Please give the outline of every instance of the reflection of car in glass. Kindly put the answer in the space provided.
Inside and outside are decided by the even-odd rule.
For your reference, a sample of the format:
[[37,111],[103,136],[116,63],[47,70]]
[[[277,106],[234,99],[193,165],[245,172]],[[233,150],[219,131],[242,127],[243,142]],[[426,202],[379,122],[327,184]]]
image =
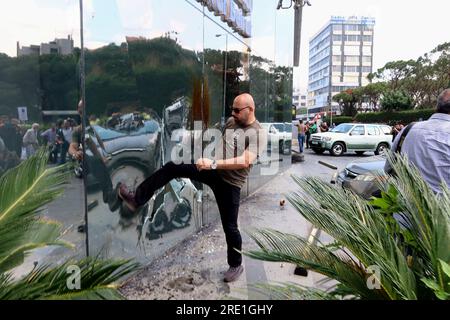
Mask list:
[[140,233],[140,237],[145,236],[146,239],[151,240],[158,239],[164,233],[170,232],[175,229],[180,229],[188,227],[192,219],[194,220],[195,228],[199,228],[201,224],[201,213],[202,191],[196,188],[189,179],[173,179],[167,186],[157,191],[147,205],[143,208],[144,210],[138,229]]
[[[113,183],[129,180],[129,177],[143,179],[157,169],[160,163],[160,125],[154,120],[142,121],[141,125],[122,127],[121,130],[106,128],[96,125],[87,128],[87,133],[91,132],[90,136],[96,144],[98,149],[107,161],[106,164],[112,179]],[[124,172],[120,173],[120,169],[127,168]],[[88,155],[92,155],[91,151],[87,150]]]
[[347,152],[355,151],[359,156],[367,152],[373,152],[377,155],[384,153],[385,150],[390,148],[392,143],[392,136],[390,133],[391,129],[388,125],[372,124],[362,124],[348,123],[346,124],[341,124],[335,128],[328,132],[315,134],[311,136],[311,145],[314,152],[321,154],[327,150],[334,156],[340,156]]
[[163,115],[163,121],[164,125],[163,134],[163,147],[164,151],[163,158],[163,164],[171,160],[174,161],[172,152],[174,148],[179,148],[183,146],[187,146],[191,144],[191,133],[188,129],[189,110],[190,110],[186,97],[182,97],[175,100],[173,104],[165,109]]
[[268,134],[268,150],[271,150],[271,144],[273,140],[278,142],[276,146],[277,150],[282,154],[289,154],[291,149],[292,139],[292,124],[288,123],[260,123],[263,129],[267,130]]
[[376,156],[357,160],[348,164],[344,170],[339,173],[337,180],[337,182],[345,188],[347,188],[367,199],[369,199],[373,193],[377,190],[376,177],[385,177],[387,176],[384,170],[386,159],[384,156]]

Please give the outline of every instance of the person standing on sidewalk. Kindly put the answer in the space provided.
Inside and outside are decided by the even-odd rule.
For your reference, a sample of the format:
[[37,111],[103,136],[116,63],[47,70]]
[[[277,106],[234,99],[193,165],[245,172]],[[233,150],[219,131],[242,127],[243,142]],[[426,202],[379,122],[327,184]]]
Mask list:
[[205,158],[200,159],[194,164],[176,164],[170,161],[139,185],[135,191],[129,190],[125,184],[121,184],[119,188],[119,196],[127,207],[133,212],[144,206],[152,197],[154,193],[175,178],[188,178],[208,185],[214,193],[218,206],[227,244],[227,257],[229,268],[225,273],[224,282],[232,282],[237,280],[243,271],[241,249],[242,251],[242,241],[240,232],[238,228],[238,217],[241,188],[245,183],[252,166],[267,145],[267,136],[255,116],[255,105],[253,97],[249,94],[242,94],[235,98],[232,109],[232,117],[227,121],[224,131],[216,149],[216,156],[218,151],[223,150],[223,156],[213,160]]
[[304,145],[306,137],[306,126],[303,122],[303,120],[300,120],[298,125],[296,125],[298,129],[298,136],[299,148],[299,152],[302,153],[304,152]]
[[311,125],[312,124],[308,121],[307,120],[305,127],[305,131],[306,129],[305,133],[306,145],[306,149],[309,149],[310,147],[310,143],[311,135],[309,129]]
[[34,122],[31,129],[27,130],[23,138],[23,146],[25,147],[26,151],[26,155],[27,159],[34,155],[38,149],[39,148],[38,135],[39,128],[39,124],[35,123]]

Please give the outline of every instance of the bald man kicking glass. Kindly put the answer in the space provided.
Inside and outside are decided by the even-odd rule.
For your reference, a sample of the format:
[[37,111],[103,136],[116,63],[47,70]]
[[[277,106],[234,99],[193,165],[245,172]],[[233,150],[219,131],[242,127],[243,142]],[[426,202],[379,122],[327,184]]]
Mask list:
[[208,185],[214,193],[219,210],[227,244],[227,258],[230,268],[225,273],[224,282],[235,282],[243,272],[241,251],[242,247],[242,241],[238,225],[238,217],[241,188],[245,183],[253,164],[264,150],[267,145],[267,134],[260,125],[255,116],[255,105],[253,97],[249,94],[240,94],[234,101],[232,109],[232,116],[228,120],[216,149],[216,155],[215,159],[201,158],[194,164],[176,164],[172,162],[167,163],[138,186],[135,191],[129,190],[125,184],[121,184],[119,188],[119,197],[129,209],[134,212],[144,205],[151,199],[155,192],[175,178],[188,178]]

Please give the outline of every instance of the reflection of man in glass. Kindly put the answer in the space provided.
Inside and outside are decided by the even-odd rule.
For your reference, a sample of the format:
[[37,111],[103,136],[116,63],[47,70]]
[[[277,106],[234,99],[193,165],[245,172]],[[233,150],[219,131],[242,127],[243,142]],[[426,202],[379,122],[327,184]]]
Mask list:
[[[177,165],[172,162],[168,163],[138,186],[135,192],[129,190],[123,183],[119,189],[119,196],[131,211],[135,211],[147,203],[156,191],[161,188],[175,178],[188,178],[209,185],[213,191],[219,208],[222,223],[226,237],[229,269],[225,274],[224,281],[229,282],[237,280],[243,271],[241,254],[237,251],[242,249],[242,241],[238,226],[238,215],[241,189],[247,178],[252,165],[263,150],[259,146],[267,146],[266,137],[259,134],[261,127],[255,116],[255,102],[250,94],[242,94],[235,99],[232,110],[232,116],[225,125],[225,130],[217,150],[224,150],[224,158],[212,160],[204,158],[198,160],[196,164],[185,164]],[[244,143],[238,143],[240,134],[245,135]],[[250,141],[254,141],[258,146],[251,145]],[[228,135],[231,130],[234,134]],[[226,155],[230,155],[229,159]]]
[[[92,135],[88,133],[85,139],[85,146],[92,152],[93,156],[90,156],[83,152],[82,147],[82,137],[83,133],[82,124],[73,129],[72,140],[69,149],[69,153],[71,157],[79,161],[82,161],[85,154],[86,154],[85,162],[86,168],[84,168],[84,174],[92,173],[100,184],[103,194],[103,199],[104,203],[108,204],[110,210],[113,211],[117,210],[120,203],[117,198],[117,191],[113,190],[113,185],[103,158],[92,139]],[[82,119],[84,110],[84,106],[82,101],[80,101],[78,107],[78,112]],[[101,140],[97,141],[101,144]]]

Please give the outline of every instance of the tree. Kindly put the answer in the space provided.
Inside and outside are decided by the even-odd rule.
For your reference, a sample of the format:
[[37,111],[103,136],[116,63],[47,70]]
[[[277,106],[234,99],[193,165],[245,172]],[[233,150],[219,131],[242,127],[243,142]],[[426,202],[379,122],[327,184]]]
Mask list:
[[[61,225],[56,222],[47,220],[38,216],[44,205],[61,195],[63,191],[62,186],[68,181],[70,172],[66,166],[47,169],[48,154],[41,151],[35,156],[27,160],[17,167],[10,170],[0,178],[0,244],[0,300],[10,299],[15,300],[52,299],[118,299],[122,298],[113,284],[124,276],[136,270],[138,265],[128,260],[105,261],[94,258],[89,258],[81,260],[71,260],[59,266],[54,267],[44,266],[34,269],[22,279],[13,279],[11,270],[22,263],[24,258],[31,250],[49,245],[60,245],[72,247],[72,245],[61,240]],[[71,289],[67,284],[68,278],[68,271],[70,266],[76,266],[80,272],[80,288]]]
[[390,91],[386,93],[385,94],[381,101],[382,110],[385,111],[401,111],[411,109],[413,108],[413,102],[410,96],[401,91]]
[[342,116],[356,116],[358,109],[358,105],[360,105],[362,100],[362,90],[358,88],[354,89],[349,89],[338,94],[333,97],[333,101],[338,102],[342,110]]
[[386,91],[386,84],[382,82],[378,82],[376,83],[371,83],[364,87],[362,87],[362,95],[367,98],[369,105],[369,109],[372,111],[379,111],[379,102],[382,96]]
[[375,72],[375,77],[384,81],[388,83],[390,89],[395,90],[400,89],[402,80],[406,79],[413,75],[416,67],[417,67],[417,61],[412,60],[405,61],[401,60],[399,61],[389,62],[382,68],[378,69],[376,73]]
[[[315,226],[334,238],[334,242],[314,244],[301,237],[269,229],[253,230],[249,233],[261,250],[245,252],[247,256],[264,261],[292,263],[319,273],[338,282],[326,291],[306,288],[294,285],[262,285],[258,287],[273,296],[291,299],[342,299],[397,300],[424,300],[450,299],[450,206],[450,190],[444,183],[441,196],[434,193],[417,169],[410,165],[406,157],[400,157],[395,161],[391,153],[388,158],[397,174],[382,185],[382,197],[369,202],[351,192],[341,188],[337,188],[317,178],[293,178],[303,191],[289,195],[288,199],[300,214]],[[408,224],[408,228],[402,228],[394,218],[394,213],[399,213]]]
[[373,74],[368,76],[371,81],[376,78],[383,80],[390,91],[402,91],[411,98],[413,102],[411,107],[418,108],[428,108],[433,107],[436,103],[438,95],[445,89],[450,87],[450,43],[444,43],[425,55],[420,57],[416,60],[390,62]]

